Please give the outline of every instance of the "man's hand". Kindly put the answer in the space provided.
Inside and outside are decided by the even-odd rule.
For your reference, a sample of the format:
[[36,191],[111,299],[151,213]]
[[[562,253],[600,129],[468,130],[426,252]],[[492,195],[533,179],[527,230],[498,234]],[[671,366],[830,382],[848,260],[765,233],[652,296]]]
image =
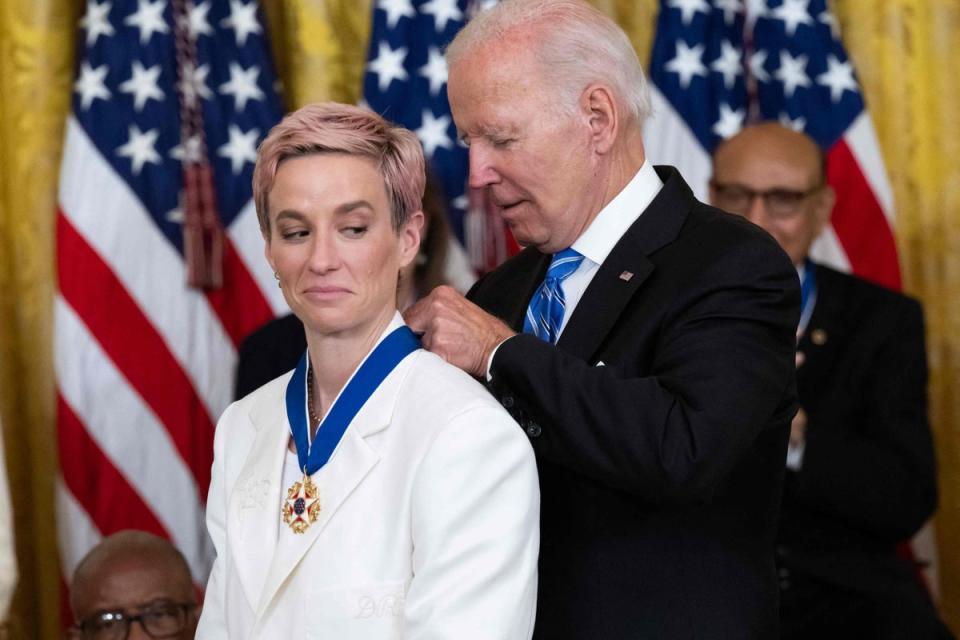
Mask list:
[[789,441],[790,446],[795,447],[803,445],[805,441],[806,428],[807,424],[807,417],[803,408],[800,408],[792,420]]
[[[807,422],[807,415],[801,406],[798,410],[791,423],[790,437],[789,440],[790,446],[794,447],[801,446],[805,441],[805,437]],[[805,360],[805,354],[797,350],[795,358],[795,366],[799,369],[803,364]]]
[[516,334],[506,324],[485,312],[449,286],[440,286],[404,312],[404,320],[414,332],[422,333],[422,343],[425,348],[439,355],[447,361],[470,374],[481,379],[485,377],[490,354],[501,342]]

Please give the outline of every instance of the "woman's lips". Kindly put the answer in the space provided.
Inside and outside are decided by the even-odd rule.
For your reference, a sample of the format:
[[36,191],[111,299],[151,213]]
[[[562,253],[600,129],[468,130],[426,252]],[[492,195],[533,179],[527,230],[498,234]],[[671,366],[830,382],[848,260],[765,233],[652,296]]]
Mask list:
[[350,293],[349,289],[343,287],[333,286],[316,286],[305,289],[303,293],[309,298],[320,301],[334,300],[344,296]]

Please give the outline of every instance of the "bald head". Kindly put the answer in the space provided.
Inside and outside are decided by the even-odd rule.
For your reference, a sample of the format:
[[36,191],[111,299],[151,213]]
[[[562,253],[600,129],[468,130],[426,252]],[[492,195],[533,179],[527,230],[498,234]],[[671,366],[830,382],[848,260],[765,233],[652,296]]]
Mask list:
[[775,122],[764,122],[744,128],[736,135],[721,143],[714,152],[714,172],[720,164],[725,168],[745,154],[768,160],[772,160],[778,164],[790,167],[795,170],[804,170],[811,180],[823,182],[825,177],[823,155],[815,141],[805,134],[783,126]]
[[810,137],[775,123],[764,123],[745,128],[740,133],[721,144],[714,153],[710,195],[713,204],[732,213],[744,216],[773,235],[796,265],[804,260],[814,239],[829,219],[834,200],[833,191],[826,185],[823,155],[816,143]]
[[[189,568],[182,554],[168,541],[149,533],[138,531],[122,531],[107,537],[84,557],[75,570],[71,586],[71,606],[77,621],[82,621],[94,613],[105,611],[123,611],[129,614],[135,614],[152,603],[181,604],[196,604],[196,596]],[[196,616],[191,611],[190,620],[183,638],[192,637]]]

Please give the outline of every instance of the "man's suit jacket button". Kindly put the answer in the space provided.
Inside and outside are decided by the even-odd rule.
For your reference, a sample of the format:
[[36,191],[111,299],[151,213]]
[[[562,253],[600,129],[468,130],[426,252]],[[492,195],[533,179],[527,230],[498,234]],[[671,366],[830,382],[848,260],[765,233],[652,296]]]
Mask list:
[[536,438],[540,436],[542,432],[542,429],[538,423],[532,421],[527,423],[526,427],[526,431],[527,435],[531,438]]
[[779,586],[781,591],[785,591],[791,587],[791,575],[789,570],[784,567],[780,567],[778,570]]
[[515,402],[513,397],[509,395],[506,395],[501,398],[501,403],[504,408],[510,409],[514,406]]

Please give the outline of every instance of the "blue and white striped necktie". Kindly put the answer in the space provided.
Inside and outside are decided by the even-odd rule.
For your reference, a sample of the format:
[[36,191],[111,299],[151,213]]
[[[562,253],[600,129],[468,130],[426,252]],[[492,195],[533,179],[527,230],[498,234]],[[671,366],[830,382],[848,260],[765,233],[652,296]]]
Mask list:
[[545,280],[531,300],[524,321],[524,333],[531,334],[551,343],[556,343],[564,317],[565,301],[561,283],[577,269],[585,257],[570,247],[554,255],[547,271]]

